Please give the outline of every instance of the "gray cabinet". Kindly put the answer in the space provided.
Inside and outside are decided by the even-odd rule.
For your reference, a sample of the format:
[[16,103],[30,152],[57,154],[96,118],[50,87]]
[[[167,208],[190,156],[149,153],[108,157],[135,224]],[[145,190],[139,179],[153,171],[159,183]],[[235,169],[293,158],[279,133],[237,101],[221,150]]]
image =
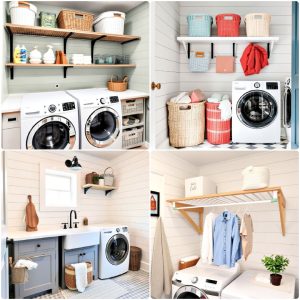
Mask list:
[[81,262],[85,262],[88,261],[92,263],[93,269],[93,274],[94,280],[98,278],[98,246],[94,246],[81,248],[70,250],[63,250],[62,258],[61,275],[61,282],[60,286],[65,289],[64,272],[64,266],[69,264],[73,264]]
[[38,264],[37,268],[29,271],[29,281],[23,284],[15,284],[15,298],[23,298],[35,295],[35,294],[47,291],[51,291],[53,294],[58,292],[58,239],[56,236],[55,238],[51,238],[31,240],[15,242],[14,245],[14,260],[23,259],[30,259]]

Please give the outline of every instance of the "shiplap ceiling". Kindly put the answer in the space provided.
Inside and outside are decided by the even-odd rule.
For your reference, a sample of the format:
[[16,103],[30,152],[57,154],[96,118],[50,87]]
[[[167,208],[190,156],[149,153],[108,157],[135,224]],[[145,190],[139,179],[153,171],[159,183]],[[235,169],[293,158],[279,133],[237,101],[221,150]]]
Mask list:
[[247,156],[252,155],[248,153],[250,152],[244,151],[237,151],[232,152],[218,151],[182,151],[174,154],[176,155],[176,156],[189,162],[197,166],[201,166],[212,163],[224,161],[237,158],[238,157]]
[[61,7],[66,8],[78,10],[85,11],[93,13],[98,13],[106,11],[116,11],[127,12],[144,2],[142,1],[44,1],[43,3],[44,5]]

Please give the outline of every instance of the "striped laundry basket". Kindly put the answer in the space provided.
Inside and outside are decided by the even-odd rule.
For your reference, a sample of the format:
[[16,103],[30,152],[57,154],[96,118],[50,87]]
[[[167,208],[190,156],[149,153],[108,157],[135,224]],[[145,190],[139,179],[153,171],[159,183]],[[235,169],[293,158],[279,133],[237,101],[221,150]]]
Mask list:
[[209,143],[217,145],[218,144],[226,144],[230,143],[231,137],[231,119],[225,120],[221,120],[221,111],[218,107],[220,103],[212,103],[206,102],[206,130],[207,140]]

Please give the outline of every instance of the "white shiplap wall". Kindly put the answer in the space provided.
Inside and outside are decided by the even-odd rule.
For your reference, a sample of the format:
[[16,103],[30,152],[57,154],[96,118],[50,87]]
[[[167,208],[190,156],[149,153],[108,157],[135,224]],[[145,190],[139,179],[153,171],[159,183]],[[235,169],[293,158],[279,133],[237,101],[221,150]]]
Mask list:
[[[130,87],[139,89],[148,86],[148,79],[141,76],[141,70],[148,66],[148,54],[146,45],[148,34],[148,18],[144,19],[148,8],[146,3],[137,7],[128,12],[129,20],[125,30],[125,34],[142,35],[143,42],[136,42],[123,46],[118,43],[98,41],[95,45],[94,55],[98,54],[103,55],[107,54],[116,55],[121,55],[126,49],[130,49],[130,58],[139,65],[136,71],[132,71],[119,69],[68,69],[67,74],[67,78],[63,78],[63,69],[15,69],[15,76],[14,80],[8,80],[8,85],[9,93],[16,93],[37,92],[57,90],[78,89],[83,88],[106,87],[106,82],[113,74],[121,76],[127,73],[131,75],[137,72],[139,80],[139,85],[136,84],[137,79],[133,77],[132,80],[136,82]],[[63,39],[59,38],[54,38],[27,36],[17,36],[14,41],[14,45],[25,45],[28,51],[31,51],[35,45],[39,46],[39,50],[43,53],[47,51],[47,45],[52,45],[55,50],[63,50]],[[69,39],[67,46],[67,56],[69,57],[74,53],[82,53],[86,55],[91,55],[91,42],[86,40]],[[35,4],[38,8],[38,16],[40,11],[53,12],[57,14],[64,7],[46,6],[41,3]],[[133,25],[128,24],[139,19],[143,20],[144,24],[137,33],[132,30]],[[99,7],[99,12],[101,12],[101,5],[97,4]],[[8,53],[5,60],[9,61]],[[5,42],[8,43],[8,37]],[[55,87],[58,83],[59,87]]]
[[[180,87],[181,91],[189,90],[199,88],[208,96],[215,92],[227,93],[231,94],[231,82],[235,80],[278,80],[282,82],[291,74],[291,34],[292,30],[291,5],[291,1],[257,1],[253,2],[247,1],[237,1],[239,2],[227,1],[222,2],[218,1],[197,1],[199,2],[180,1],[180,36],[188,35],[187,16],[193,13],[204,13],[213,16],[214,20],[214,28],[213,35],[216,35],[215,15],[228,12],[238,14],[242,17],[241,24],[241,35],[245,35],[245,29],[244,16],[249,13],[254,13],[259,12],[271,14],[272,18],[271,21],[270,34],[281,38],[275,44],[269,60],[270,65],[263,69],[260,74],[249,76],[244,76],[239,60],[245,48],[249,44],[245,43],[237,43],[236,54],[236,72],[228,74],[216,73],[215,59],[212,60],[208,73],[190,73],[188,69],[188,62],[182,46],[180,48]],[[215,56],[220,55],[232,55],[232,44],[223,44],[215,44],[214,51]],[[210,44],[196,45],[191,44],[191,50],[204,51],[210,51]]]
[[83,168],[81,172],[81,185],[85,183],[85,174],[95,171],[102,174],[106,167],[112,166],[117,180],[116,184],[119,188],[106,197],[104,192],[90,189],[85,196],[82,189],[78,201],[78,206],[76,210],[78,214],[78,218],[81,224],[84,217],[89,218],[89,224],[110,223],[129,225],[131,244],[142,248],[143,253],[142,264],[142,269],[149,272],[149,196],[149,178],[149,155],[147,151],[119,152],[119,156],[108,161],[91,155],[87,152],[49,151],[7,151],[5,154],[5,159],[7,182],[6,196],[7,210],[7,223],[9,231],[18,230],[26,230],[23,219],[27,202],[27,195],[32,195],[33,202],[36,207],[39,218],[39,228],[46,227],[61,228],[61,222],[68,222],[69,218],[69,212],[39,212],[40,183],[40,163],[45,163],[65,169],[64,164],[65,160],[77,156]]
[[[174,270],[177,270],[179,259],[186,256],[193,255],[199,255],[200,249],[200,239],[191,226],[181,217],[179,212],[174,211],[167,203],[161,201],[160,206],[161,215],[164,226],[173,266]],[[157,152],[152,152],[151,159],[151,174],[158,174],[164,176],[164,195],[162,195],[162,199],[166,200],[184,196],[185,192],[184,181],[185,178],[194,177],[198,175],[198,168],[190,163],[177,157],[171,152]],[[151,217],[151,230],[150,239],[152,248],[157,218]],[[191,214],[191,215],[197,223],[198,221],[196,214]]]
[[117,181],[117,186],[119,187],[113,194],[113,199],[107,207],[111,222],[128,225],[130,233],[130,242],[132,246],[136,246],[142,248],[142,255],[141,268],[148,272],[149,270],[149,155],[148,151],[127,151],[111,161]]
[[155,100],[151,110],[155,113],[155,121],[152,125],[152,130],[156,130],[155,143],[157,146],[167,139],[167,122],[166,103],[168,99],[177,94],[180,88],[179,85],[179,77],[180,73],[179,64],[179,45],[176,40],[176,39],[180,32],[179,15],[179,2],[156,2],[151,4],[154,6],[154,16],[152,16],[152,28],[154,37],[153,54],[152,53],[153,60],[152,65],[154,76],[153,81],[161,83],[162,86],[160,90],[154,90]]
[[[254,236],[253,251],[246,262],[241,261],[243,269],[265,269],[261,263],[261,258],[265,255],[276,254],[280,254],[289,258],[290,264],[285,272],[293,274],[298,278],[299,268],[299,191],[298,183],[299,181],[299,169],[298,152],[289,151],[284,153],[280,152],[263,152],[263,151],[238,158],[210,163],[199,167],[196,173],[199,176],[207,176],[217,184],[218,192],[222,192],[236,190],[241,190],[242,178],[241,172],[248,165],[261,166],[267,166],[270,170],[270,186],[281,186],[283,190],[286,200],[286,237],[282,236],[281,231],[278,206],[277,204],[269,204],[249,205],[245,208],[231,206],[229,210],[241,214],[246,211],[250,213],[253,219],[254,229]],[[165,176],[166,180],[165,189],[165,198],[176,198],[184,195],[183,183],[185,178],[195,175],[195,171],[196,159],[194,165],[187,161],[174,157],[174,154],[169,152],[156,152],[151,159],[151,169]],[[184,220],[179,214],[171,210],[167,209],[168,215],[163,218],[168,232],[173,232],[169,235],[167,234],[169,245],[171,249],[173,264],[183,255],[190,255],[199,254],[202,237],[197,234]],[[205,209],[205,216],[209,211],[220,212],[225,208]],[[152,224],[151,229],[151,241],[154,231],[154,227]],[[176,251],[176,245],[185,252]],[[174,226],[175,231],[169,228],[170,225]],[[219,151],[216,155],[220,156],[222,155]]]

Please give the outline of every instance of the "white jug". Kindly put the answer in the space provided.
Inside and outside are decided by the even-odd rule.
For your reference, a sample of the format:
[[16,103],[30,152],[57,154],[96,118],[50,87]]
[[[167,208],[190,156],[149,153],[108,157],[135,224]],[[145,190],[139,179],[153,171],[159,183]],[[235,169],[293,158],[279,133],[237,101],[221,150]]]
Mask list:
[[46,64],[54,64],[55,62],[55,55],[53,49],[54,48],[50,45],[47,45],[48,49],[46,53],[44,53],[43,58],[43,62]]

